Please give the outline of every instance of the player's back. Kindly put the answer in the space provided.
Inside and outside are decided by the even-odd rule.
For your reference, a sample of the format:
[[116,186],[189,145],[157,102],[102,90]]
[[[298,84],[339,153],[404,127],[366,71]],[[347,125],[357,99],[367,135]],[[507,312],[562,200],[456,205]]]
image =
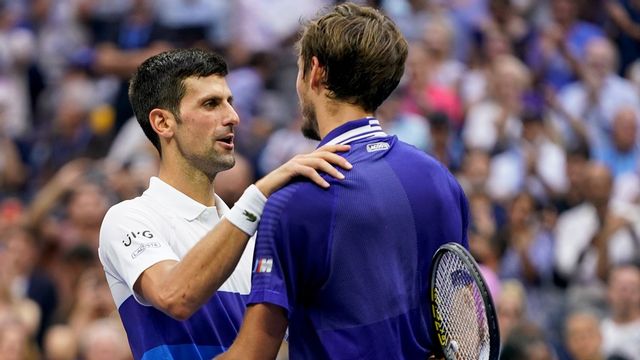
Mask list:
[[351,149],[345,156],[354,166],[342,181],[331,180],[330,190],[322,190],[306,182],[291,185],[275,195],[274,202],[284,204],[278,221],[286,230],[287,251],[291,252],[289,264],[283,264],[285,274],[289,271],[288,282],[289,302],[295,301],[295,305],[290,306],[290,350],[292,358],[375,359],[395,359],[424,358],[429,349],[427,291],[430,260],[438,246],[449,241],[466,242],[466,200],[455,180],[437,161],[393,136],[352,142]]

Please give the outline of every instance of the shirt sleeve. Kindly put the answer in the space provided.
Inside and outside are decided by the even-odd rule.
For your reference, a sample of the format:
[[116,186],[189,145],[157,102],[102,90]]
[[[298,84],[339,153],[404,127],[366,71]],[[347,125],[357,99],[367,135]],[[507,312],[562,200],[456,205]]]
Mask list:
[[119,204],[110,209],[103,221],[100,232],[99,249],[100,258],[106,271],[117,278],[124,282],[140,304],[149,305],[134,292],[133,287],[139,276],[147,269],[160,261],[169,260],[180,261],[178,257],[168,244],[166,237],[168,233],[161,224],[160,219],[154,219],[151,214],[146,214],[142,211]]

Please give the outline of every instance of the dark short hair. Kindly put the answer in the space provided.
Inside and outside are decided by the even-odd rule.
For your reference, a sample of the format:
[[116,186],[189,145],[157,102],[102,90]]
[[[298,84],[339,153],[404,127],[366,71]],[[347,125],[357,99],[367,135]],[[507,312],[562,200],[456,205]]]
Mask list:
[[167,51],[151,57],[144,61],[138,68],[131,79],[129,85],[129,99],[138,122],[146,135],[161,154],[159,138],[151,126],[149,119],[149,113],[156,108],[166,109],[179,119],[179,105],[186,91],[184,80],[190,77],[205,77],[213,75],[226,76],[228,72],[227,64],[221,56],[214,52],[193,48],[189,49],[179,49]]
[[332,11],[307,23],[303,29],[298,45],[299,54],[302,59],[304,77],[311,67],[311,60],[314,55],[324,68],[324,85],[329,91],[329,98],[360,106],[366,111],[374,112],[397,86],[403,74],[408,51],[408,44],[395,24],[385,15],[373,8],[356,5],[352,3],[344,3],[334,7]]

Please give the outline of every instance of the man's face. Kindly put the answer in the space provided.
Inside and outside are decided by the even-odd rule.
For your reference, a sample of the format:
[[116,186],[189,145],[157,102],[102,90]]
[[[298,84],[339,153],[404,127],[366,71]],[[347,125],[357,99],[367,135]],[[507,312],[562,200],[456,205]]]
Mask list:
[[629,266],[615,269],[612,273],[609,281],[608,292],[608,298],[610,306],[614,316],[626,320],[635,316],[640,312],[640,271],[634,267]]
[[303,121],[301,127],[301,131],[305,137],[314,140],[321,140],[317,119],[315,107],[309,98],[310,86],[306,83],[303,75],[304,71],[304,65],[301,57],[298,58],[298,73],[296,83],[296,88],[300,104]]
[[592,359],[594,355],[599,353],[602,341],[598,319],[589,314],[574,314],[567,320],[566,329],[566,342],[568,350],[575,360],[583,360]]
[[635,111],[631,109],[625,109],[617,113],[614,119],[612,130],[612,135],[615,146],[618,150],[626,152],[632,150],[636,143],[638,127],[638,122]]
[[234,128],[239,122],[238,116],[232,105],[232,95],[224,77],[216,75],[205,77],[189,77],[183,81],[186,88],[186,92],[180,103],[179,116],[174,138],[178,150],[189,166],[194,169],[202,172],[212,179],[219,172],[231,168],[235,164],[233,139],[234,133]]

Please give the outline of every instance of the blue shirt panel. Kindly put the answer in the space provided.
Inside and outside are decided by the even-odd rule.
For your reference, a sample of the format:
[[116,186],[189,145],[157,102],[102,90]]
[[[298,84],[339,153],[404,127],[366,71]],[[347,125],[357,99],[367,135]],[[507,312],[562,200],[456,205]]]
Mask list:
[[[325,358],[398,359],[423,357],[430,352],[428,285],[430,261],[437,248],[446,242],[455,241],[468,247],[466,235],[468,211],[464,194],[452,175],[433,158],[393,137],[352,141],[350,151],[343,156],[355,166],[345,173],[347,179],[337,180],[326,177],[332,187],[323,189],[305,180],[294,182],[272,195],[267,202],[260,225],[256,245],[250,303],[264,302],[278,305],[288,310],[290,358]],[[270,259],[274,265],[261,272],[255,264]],[[388,148],[366,145],[387,142]]]
[[135,359],[209,359],[229,348],[238,333],[246,307],[245,303],[246,297],[237,293],[218,291],[212,297],[204,306],[185,321],[178,321],[151,306],[144,306],[140,304],[131,296],[120,305],[119,310],[127,335],[131,349]]

